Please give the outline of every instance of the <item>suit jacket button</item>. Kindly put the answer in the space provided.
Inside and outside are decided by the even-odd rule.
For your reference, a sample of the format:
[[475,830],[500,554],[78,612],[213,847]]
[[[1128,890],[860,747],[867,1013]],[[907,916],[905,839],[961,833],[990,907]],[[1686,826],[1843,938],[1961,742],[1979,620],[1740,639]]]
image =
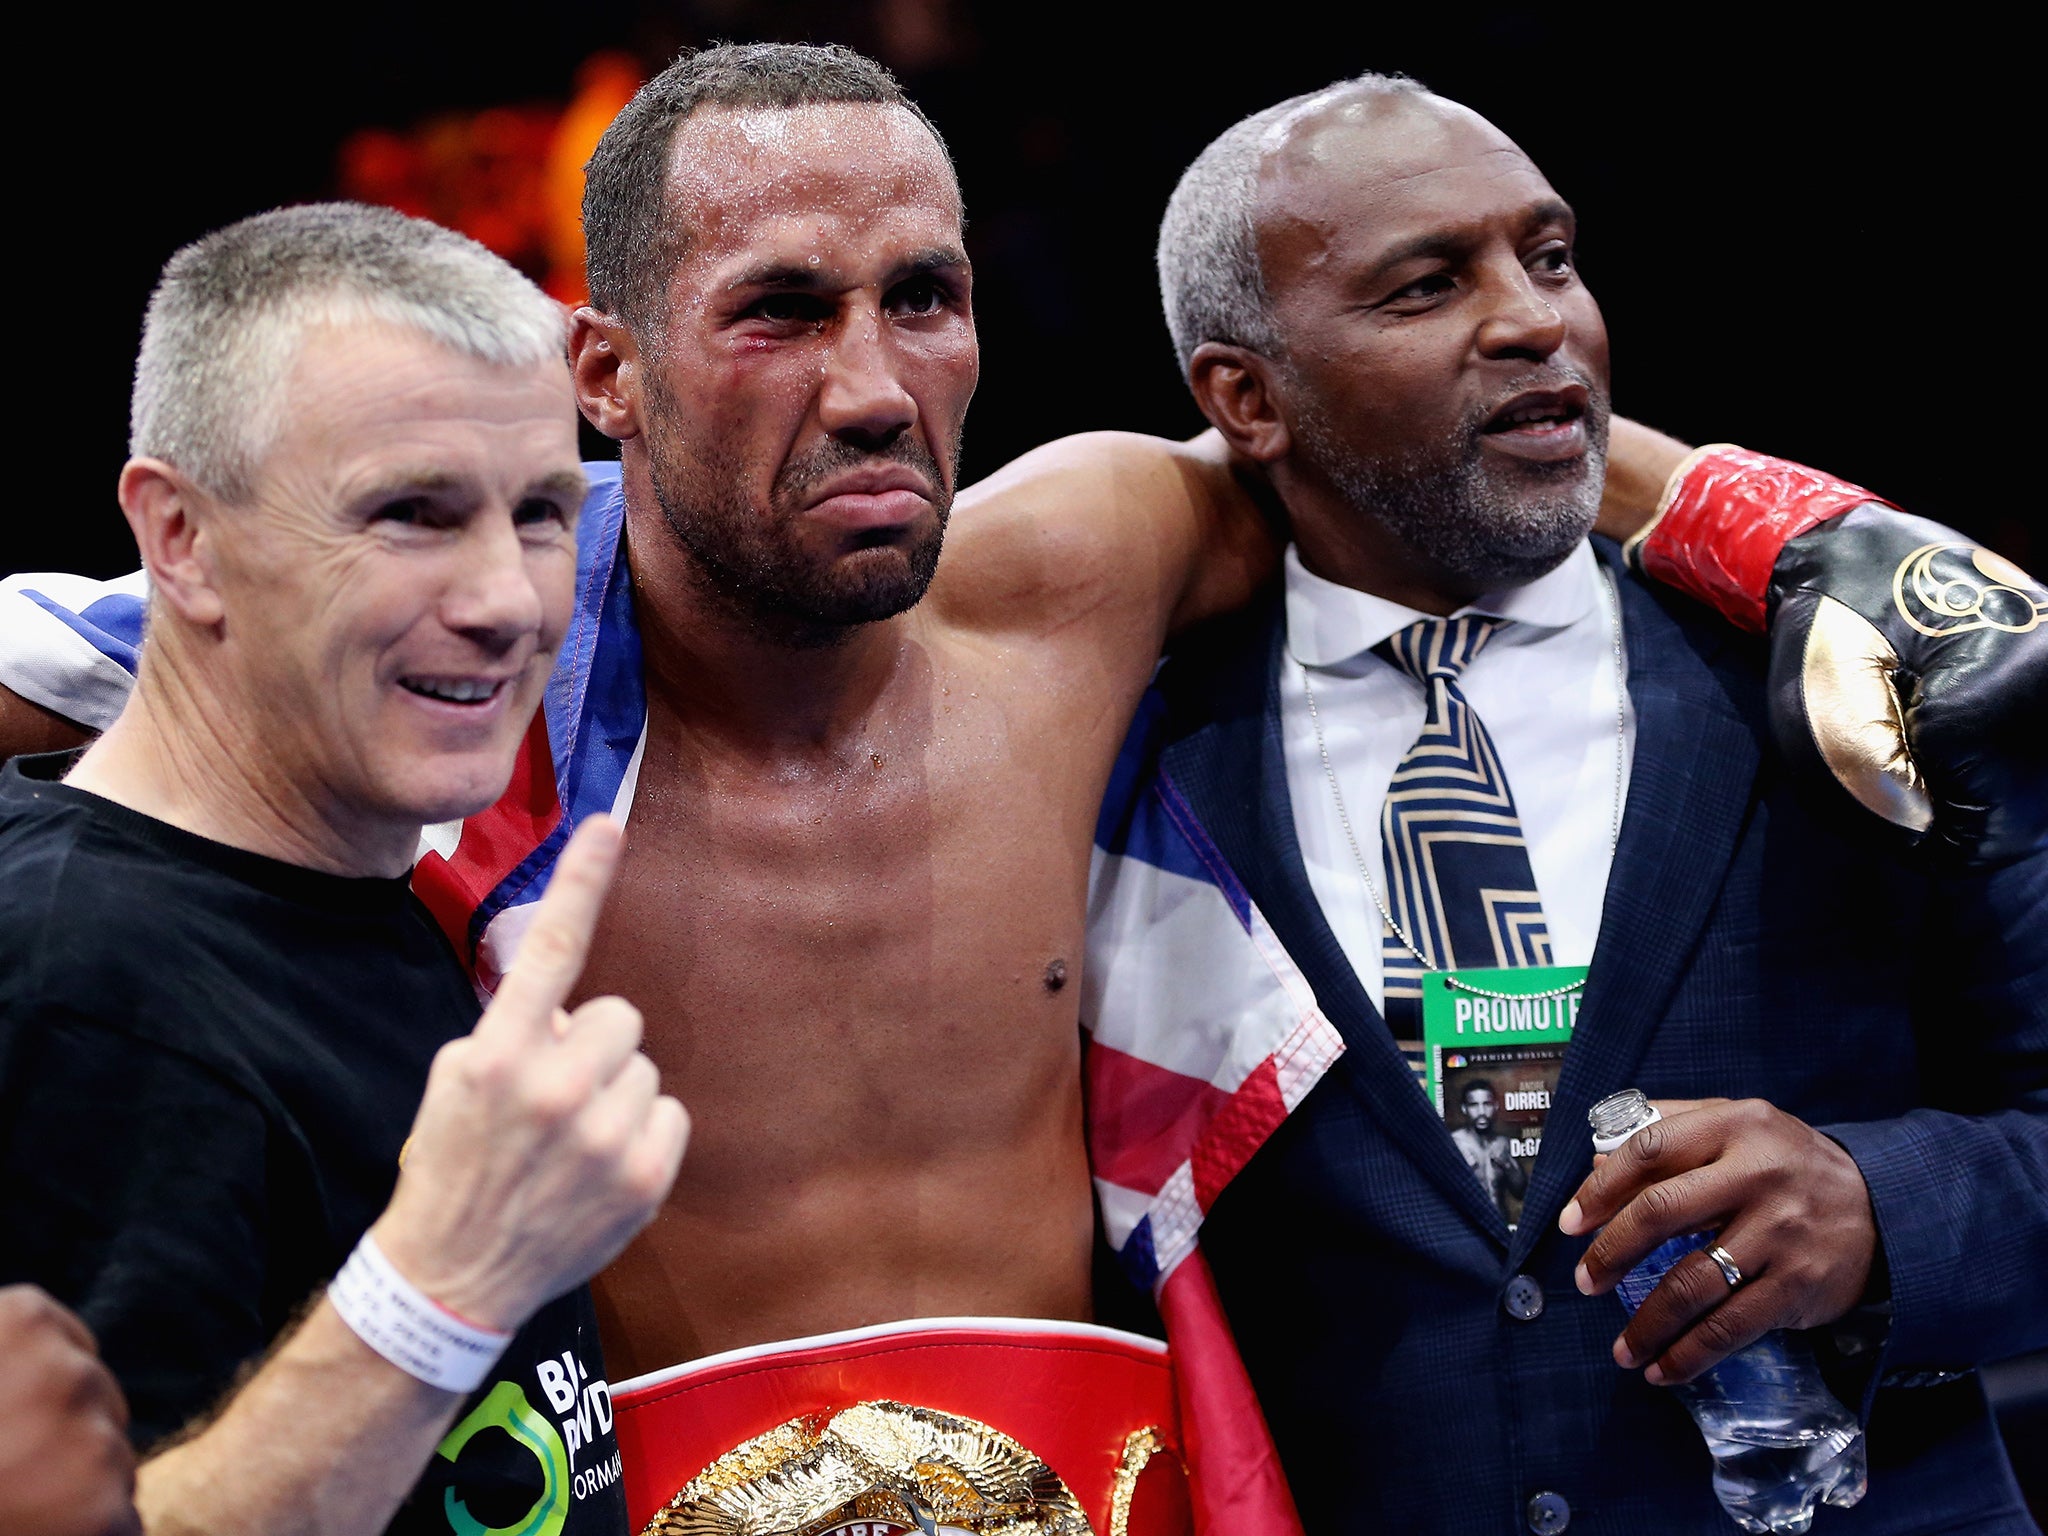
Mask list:
[[1569,1504],[1560,1494],[1552,1491],[1543,1491],[1530,1496],[1525,1509],[1525,1517],[1529,1530],[1537,1536],[1554,1536],[1567,1530],[1571,1515]]
[[1518,1274],[1511,1279],[1506,1288],[1503,1299],[1504,1310],[1514,1319],[1525,1322],[1532,1321],[1542,1314],[1545,1304],[1545,1296],[1539,1282],[1528,1274]]

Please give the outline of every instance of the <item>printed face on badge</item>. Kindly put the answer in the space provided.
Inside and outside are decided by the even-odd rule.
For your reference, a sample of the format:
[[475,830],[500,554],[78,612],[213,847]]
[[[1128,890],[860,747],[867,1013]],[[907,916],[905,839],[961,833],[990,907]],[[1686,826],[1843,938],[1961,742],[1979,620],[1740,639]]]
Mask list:
[[504,368],[456,353],[411,332],[376,324],[310,329],[287,378],[282,426],[259,468],[249,505],[221,509],[214,560],[224,608],[225,654],[270,746],[275,767],[345,824],[426,824],[475,813],[502,793],[569,620],[575,579],[574,524],[584,490],[567,369],[557,363]]
[[1475,1129],[1484,1132],[1490,1129],[1495,1117],[1495,1103],[1492,1089],[1483,1087],[1473,1087],[1466,1090],[1464,1096],[1464,1112],[1467,1120]]

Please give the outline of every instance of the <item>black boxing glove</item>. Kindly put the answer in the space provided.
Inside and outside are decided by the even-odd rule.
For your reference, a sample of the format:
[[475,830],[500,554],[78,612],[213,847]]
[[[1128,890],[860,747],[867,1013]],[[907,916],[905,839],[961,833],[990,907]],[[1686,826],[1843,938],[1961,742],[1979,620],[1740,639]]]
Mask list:
[[1774,735],[1788,759],[1825,773],[1912,846],[1964,864],[1996,866],[2048,847],[2048,590],[2014,564],[1944,526],[1909,515],[1864,489],[1786,461],[1721,444],[1695,452],[1671,475],[1654,519],[1628,545],[1636,569],[1707,603],[1741,628],[1771,633],[1770,692]]

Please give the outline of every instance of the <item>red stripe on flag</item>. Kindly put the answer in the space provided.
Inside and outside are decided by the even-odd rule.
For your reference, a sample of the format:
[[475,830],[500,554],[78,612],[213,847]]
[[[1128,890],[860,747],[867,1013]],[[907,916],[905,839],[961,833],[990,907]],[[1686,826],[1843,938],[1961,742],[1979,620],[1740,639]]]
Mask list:
[[1164,1068],[1095,1041],[1089,1041],[1084,1068],[1091,1164],[1096,1176],[1148,1195],[1157,1193],[1167,1178],[1186,1160],[1211,1121],[1228,1106],[1230,1097],[1203,1080]]
[[411,887],[442,929],[464,965],[473,969],[469,927],[474,913],[495,888],[544,841],[562,819],[544,716],[538,710],[516,754],[510,783],[497,802],[466,820],[452,860],[429,851],[415,866]]
[[1211,1122],[1190,1157],[1197,1202],[1205,1213],[1221,1189],[1235,1176],[1286,1117],[1287,1111],[1277,1080],[1277,1066],[1270,1055],[1250,1073]]
[[1197,1536],[1301,1536],[1302,1528],[1286,1478],[1202,1253],[1197,1248],[1178,1265],[1160,1288],[1157,1300],[1172,1351]]

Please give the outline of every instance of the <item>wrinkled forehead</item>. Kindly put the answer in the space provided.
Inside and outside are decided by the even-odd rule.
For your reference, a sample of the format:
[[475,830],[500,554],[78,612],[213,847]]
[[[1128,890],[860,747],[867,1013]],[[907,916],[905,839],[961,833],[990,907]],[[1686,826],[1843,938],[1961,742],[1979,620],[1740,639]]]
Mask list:
[[386,460],[402,460],[405,471],[416,478],[497,477],[547,473],[581,477],[576,449],[574,397],[565,361],[551,356],[526,362],[494,362],[460,351],[404,326],[372,319],[315,324],[302,330],[279,387],[266,402],[271,416],[259,473],[290,467],[341,476],[369,473]]
[[794,221],[823,221],[835,227],[859,229],[893,212],[907,212],[958,232],[962,206],[952,167],[931,132],[913,113],[895,104],[835,103],[783,108],[721,108],[698,111],[680,125],[670,150],[669,204],[687,238],[686,256],[733,252]]
[[1418,92],[1332,92],[1272,128],[1260,172],[1257,210],[1261,255],[1271,260],[1331,253],[1334,247],[1395,242],[1513,214],[1557,197],[1528,156],[1493,124],[1460,103]]

